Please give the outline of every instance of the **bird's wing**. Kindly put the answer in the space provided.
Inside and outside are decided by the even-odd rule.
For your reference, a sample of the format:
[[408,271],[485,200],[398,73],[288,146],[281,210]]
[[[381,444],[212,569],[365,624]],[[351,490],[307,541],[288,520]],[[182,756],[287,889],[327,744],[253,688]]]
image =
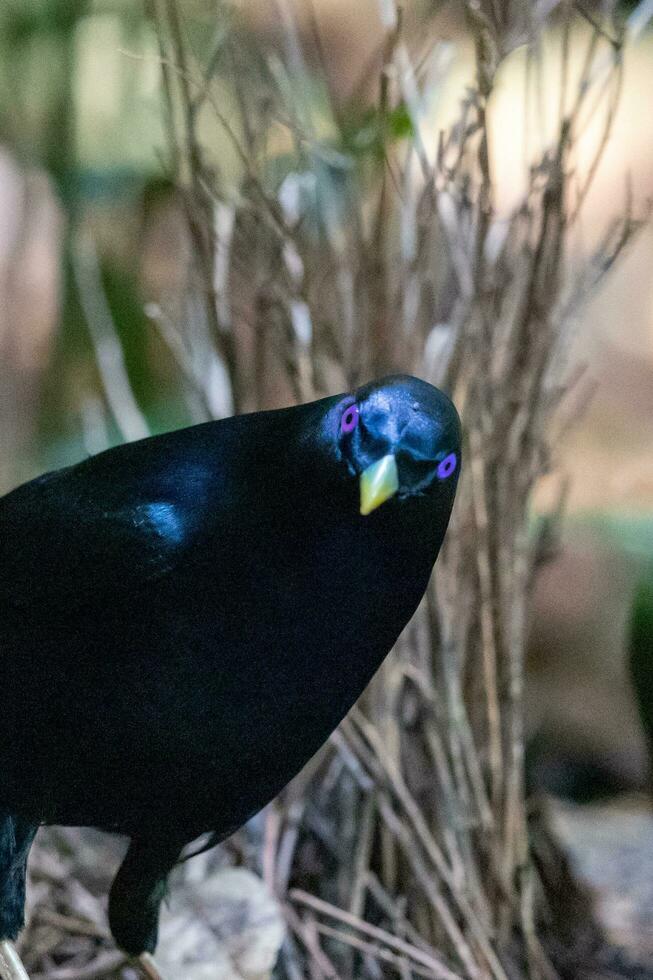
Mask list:
[[169,487],[129,475],[126,480],[120,465],[109,466],[89,460],[83,464],[48,474],[20,487],[0,500],[0,607],[23,609],[37,608],[67,611],[85,605],[106,603],[125,595],[135,595],[150,581],[165,575],[173,569],[188,548],[192,535],[192,513]]

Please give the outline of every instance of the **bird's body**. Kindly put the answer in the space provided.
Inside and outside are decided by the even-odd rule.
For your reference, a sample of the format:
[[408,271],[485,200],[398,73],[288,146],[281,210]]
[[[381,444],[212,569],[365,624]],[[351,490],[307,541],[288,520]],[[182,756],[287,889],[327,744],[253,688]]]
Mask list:
[[385,383],[403,386],[402,421],[378,431],[378,388],[362,389],[360,429],[349,435],[340,419],[354,397],[338,396],[303,406],[214,422],[123,446],[26,484],[0,500],[0,665],[3,707],[0,728],[0,811],[30,827],[39,823],[92,825],[132,836],[132,868],[128,859],[114,887],[112,928],[125,949],[152,948],[157,924],[133,931],[134,907],[150,893],[186,843],[207,830],[224,838],[275,796],[319,748],[363,690],[420,601],[446,529],[458,473],[431,486],[412,450],[398,469],[420,485],[415,493],[398,494],[366,517],[359,512],[358,477],[367,464],[414,430],[417,445],[425,416],[457,455],[460,441],[454,409],[439,391],[406,377]]

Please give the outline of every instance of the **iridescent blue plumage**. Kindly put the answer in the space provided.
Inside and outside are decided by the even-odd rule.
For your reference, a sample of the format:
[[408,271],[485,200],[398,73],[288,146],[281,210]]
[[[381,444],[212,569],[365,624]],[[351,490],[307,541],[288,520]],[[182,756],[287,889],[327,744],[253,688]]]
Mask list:
[[180,510],[171,503],[155,502],[136,507],[134,521],[138,524],[140,520],[157,535],[173,545],[179,545],[183,543],[184,537],[184,521]]

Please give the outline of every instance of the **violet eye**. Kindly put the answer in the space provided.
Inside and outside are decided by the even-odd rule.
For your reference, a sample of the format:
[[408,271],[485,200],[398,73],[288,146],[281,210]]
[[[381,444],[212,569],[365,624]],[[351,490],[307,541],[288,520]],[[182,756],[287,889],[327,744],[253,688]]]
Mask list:
[[357,427],[359,416],[359,412],[356,405],[352,404],[345,411],[341,419],[341,432],[345,434],[351,433]]
[[456,453],[449,453],[439,464],[437,470],[437,477],[440,479],[446,479],[452,475],[456,468],[457,464],[457,458]]

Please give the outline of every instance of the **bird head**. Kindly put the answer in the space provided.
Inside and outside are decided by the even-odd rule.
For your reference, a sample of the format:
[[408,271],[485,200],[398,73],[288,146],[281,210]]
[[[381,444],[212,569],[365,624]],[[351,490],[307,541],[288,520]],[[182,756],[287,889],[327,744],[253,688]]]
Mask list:
[[332,424],[336,427],[339,452],[352,475],[358,478],[360,489],[360,514],[367,516],[387,501],[395,497],[401,500],[412,497],[439,494],[450,508],[454,495],[461,461],[461,429],[458,414],[451,400],[435,387],[414,377],[400,375],[367,384],[339,401],[332,412]]

